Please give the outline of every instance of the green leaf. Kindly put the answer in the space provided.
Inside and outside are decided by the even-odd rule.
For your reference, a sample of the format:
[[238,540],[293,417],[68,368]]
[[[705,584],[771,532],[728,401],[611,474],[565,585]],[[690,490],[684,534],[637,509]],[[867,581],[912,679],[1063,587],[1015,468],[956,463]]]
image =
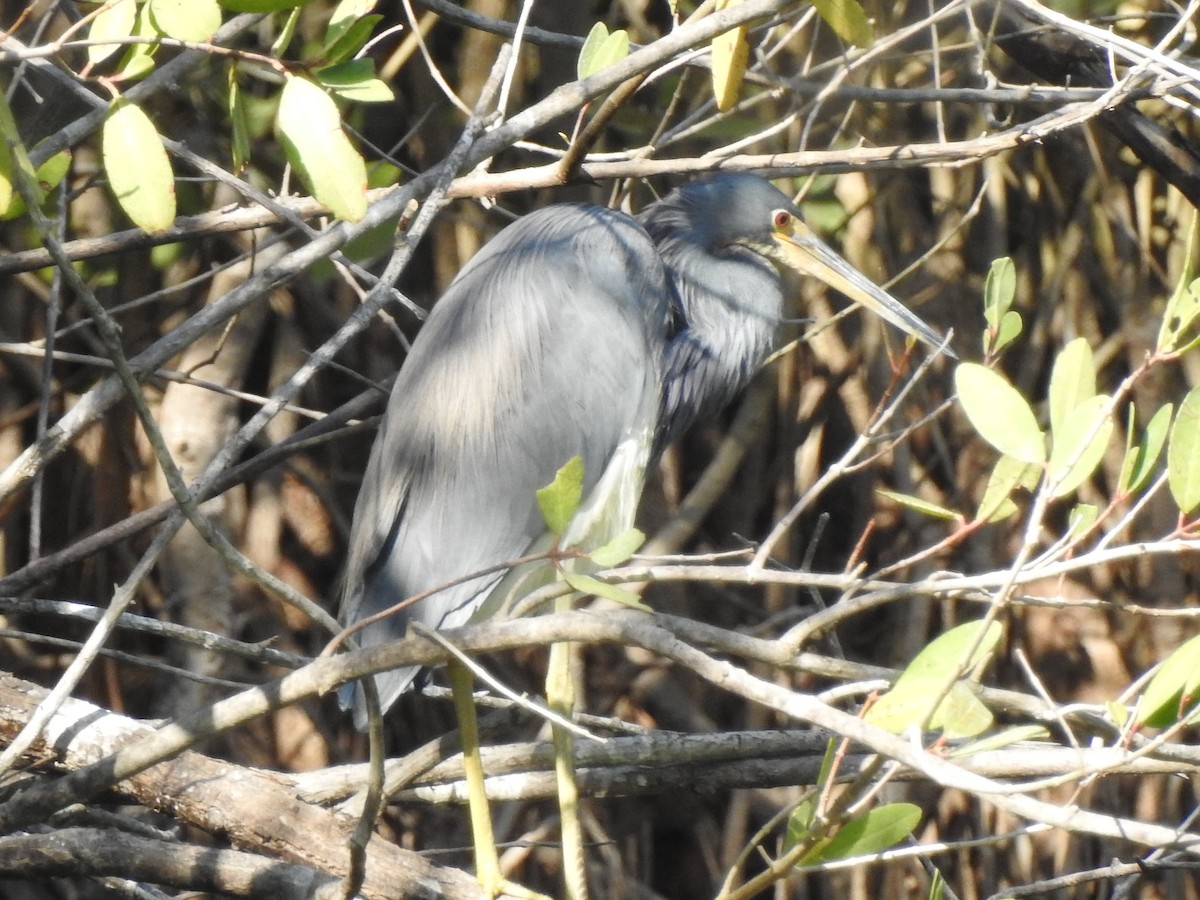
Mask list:
[[1096,396],[1095,371],[1092,351],[1085,338],[1079,337],[1068,343],[1060,352],[1054,362],[1049,386],[1049,407],[1052,438],[1057,441],[1057,435],[1070,415],[1080,404]]
[[906,508],[931,517],[948,520],[957,520],[961,518],[959,514],[947,508],[915,496],[884,489],[876,489],[876,493]]
[[994,718],[985,705],[976,697],[969,684],[963,681],[955,681],[949,688],[936,710],[932,709],[934,701],[947,686],[947,677],[921,676],[898,681],[893,689],[878,698],[865,714],[865,721],[893,733],[899,734],[927,722],[929,730],[940,731],[949,739],[972,737],[985,731],[992,725]]
[[1031,490],[1037,485],[1041,475],[1041,468],[1036,465],[1022,462],[1006,455],[1001,455],[997,460],[986,487],[974,520],[991,523],[1002,521],[1017,512],[1017,508],[1010,498],[1014,490],[1020,487]]
[[955,370],[955,382],[960,402],[968,418],[979,434],[998,451],[1023,462],[1039,464],[1045,461],[1045,438],[1038,426],[1032,409],[1016,389],[1001,375],[981,365],[973,363],[962,363]]
[[1039,725],[1022,725],[1007,728],[988,736],[954,748],[948,753],[951,758],[965,758],[979,753],[993,751],[1021,742],[1046,740],[1050,739],[1050,732],[1046,727]]
[[588,555],[592,562],[601,568],[612,568],[626,562],[642,545],[645,541],[645,534],[636,528],[630,528],[615,537],[603,546],[593,551]]
[[1198,214],[1194,209],[1186,242],[1187,252],[1183,270],[1176,284],[1175,290],[1167,303],[1156,346],[1157,351],[1161,353],[1181,351],[1194,342],[1188,336],[1189,330],[1200,314],[1200,287],[1196,280],[1196,261]]
[[327,43],[324,52],[324,58],[329,64],[336,64],[349,60],[357,54],[367,42],[375,28],[384,17],[380,15],[368,15],[349,23],[345,31],[337,39]]
[[1099,514],[1099,509],[1095,504],[1078,503],[1072,509],[1068,517],[1067,534],[1070,538],[1075,539],[1086,533],[1095,523]]
[[[38,168],[35,175],[42,197],[59,186],[70,169],[72,158],[70,150],[63,150],[51,157]],[[7,205],[0,205],[0,220],[8,220],[18,217],[27,211],[23,198],[13,191],[10,201]],[[0,194],[3,194],[6,174],[11,176],[12,168],[5,168],[5,160],[11,165],[7,143],[2,138],[2,129],[0,129]]]
[[133,222],[147,232],[163,231],[174,223],[176,207],[173,172],[162,141],[149,117],[136,105],[124,99],[117,99],[109,110],[102,129],[102,156],[110,187],[122,209]]
[[1174,406],[1169,403],[1157,410],[1147,426],[1141,444],[1137,445],[1132,444],[1134,425],[1133,406],[1130,410],[1129,439],[1119,481],[1120,489],[1123,493],[1131,493],[1139,489],[1150,477],[1166,442]]
[[806,866],[829,861],[876,854],[895,845],[911,834],[919,823],[922,815],[920,807],[910,803],[893,803],[872,809],[847,821],[832,837],[820,842],[801,858],[797,866]]
[[217,0],[148,0],[151,16],[155,26],[162,34],[181,41],[200,42],[207,42],[221,25],[221,10]]
[[537,491],[537,502],[548,529],[553,534],[560,537],[565,533],[582,500],[584,473],[584,466],[581,456],[576,455],[559,468],[552,482]]
[[806,839],[811,832],[816,810],[815,796],[809,796],[800,802],[789,815],[787,828],[784,835],[782,849],[786,853]]
[[19,204],[24,210],[24,204],[21,197],[16,193],[14,182],[14,161],[6,139],[6,135],[0,133],[0,210],[4,211],[4,219],[20,213],[10,212]]
[[159,48],[160,31],[153,22],[149,3],[138,5],[136,22],[133,32],[134,36],[143,40],[129,47],[121,60],[116,77],[122,80],[131,81],[144,77],[154,70],[154,57]]
[[1168,446],[1168,481],[1171,493],[1183,514],[1188,516],[1200,503],[1200,387],[1192,389],[1181,404],[1172,429]]
[[604,582],[590,576],[564,569],[561,574],[564,581],[580,593],[603,598],[645,612],[652,612],[651,608],[643,603],[639,595],[615,585]]
[[325,47],[329,47],[353,30],[355,23],[366,17],[377,4],[377,0],[341,0],[332,13],[326,30],[323,42]]
[[332,99],[314,83],[299,77],[291,77],[286,80],[281,96],[277,118],[277,126],[289,159],[307,183],[316,199],[340,217],[353,222],[361,219],[367,208],[365,163],[342,130],[340,115]]
[[1085,400],[1070,413],[1055,432],[1048,467],[1048,480],[1055,498],[1063,497],[1078,488],[1098,467],[1107,449],[1114,427],[1111,415],[1106,412],[1112,399],[1105,395],[1098,395]]
[[577,63],[577,77],[581,80],[589,77],[627,57],[629,52],[629,40],[626,30],[619,30],[609,33],[607,28],[603,23],[597,22],[590,31],[581,50]]
[[[961,681],[955,683],[935,712],[932,703],[953,676],[969,672],[988,657],[1001,639],[1003,630],[998,622],[991,622],[980,638],[983,621],[971,621],[949,630],[927,645],[902,672],[892,689],[879,698],[866,712],[865,721],[898,734],[929,719],[929,726],[959,737],[974,735],[991,726],[992,714],[976,698],[968,685]],[[967,660],[967,652],[978,640],[978,645]]]
[[283,23],[271,45],[271,54],[277,57],[283,57],[293,40],[303,12],[301,8],[297,7],[291,10],[285,18]]
[[315,0],[219,0],[220,5],[226,9],[236,12],[255,13],[270,13],[287,9],[291,9],[315,2]]
[[1200,634],[1185,642],[1167,657],[1145,688],[1137,708],[1135,722],[1141,727],[1165,728],[1181,720],[1197,700],[1196,689],[1200,681]]
[[873,28],[861,4],[854,0],[813,0],[813,5],[822,19],[826,22],[841,39],[857,47],[868,48],[873,42]]
[[242,173],[249,164],[251,152],[250,123],[248,113],[236,77],[236,67],[230,66],[228,70],[228,104],[230,120],[232,127],[231,152],[234,175]]
[[125,39],[132,36],[137,14],[137,7],[134,0],[121,0],[112,6],[101,10],[92,21],[88,33],[88,42],[96,42],[87,47],[88,60],[91,65],[95,65],[107,59],[125,45],[103,42],[118,39]]
[[[960,624],[940,635],[923,648],[906,668],[897,681],[897,687],[907,679],[939,678],[945,680],[959,672],[968,672],[988,657],[997,646],[1003,634],[1003,629],[999,622],[992,621],[979,640],[984,623],[981,619]],[[968,660],[963,660],[967,652],[978,641],[978,645]]]
[[1023,323],[1020,313],[1009,309],[1002,317],[999,328],[992,343],[991,353],[997,353],[1006,347],[1019,336],[1023,328]]
[[[1015,266],[1011,258],[1003,257],[993,261],[985,280],[984,293],[984,313],[989,332],[998,335],[1003,317],[1010,308],[1015,297],[1016,283]],[[989,345],[985,340],[985,353]]]
[[321,68],[313,74],[320,83],[339,97],[347,101],[367,103],[376,102],[388,102],[394,99],[393,92],[383,81],[375,77],[374,61],[368,58],[350,60],[336,65]]

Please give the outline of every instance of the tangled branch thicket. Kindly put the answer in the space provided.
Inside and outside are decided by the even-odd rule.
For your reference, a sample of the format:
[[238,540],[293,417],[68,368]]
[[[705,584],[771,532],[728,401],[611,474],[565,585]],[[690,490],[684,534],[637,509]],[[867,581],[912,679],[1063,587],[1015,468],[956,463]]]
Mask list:
[[[944,332],[964,359],[980,358],[983,277],[996,257],[1014,259],[1024,331],[1000,364],[1025,397],[1042,398],[1059,348],[1080,335],[1093,347],[1102,390],[1124,389],[1145,417],[1200,381],[1196,351],[1146,367],[1166,302],[1184,270],[1196,191],[1200,65],[1188,55],[1197,4],[1071,2],[1068,18],[1029,2],[863,3],[876,28],[869,50],[844,47],[808,3],[753,0],[679,26],[665,1],[535,5],[509,56],[521,3],[382,2],[371,55],[396,99],[345,110],[380,187],[362,223],[330,223],[292,175],[269,124],[279,81],[253,59],[271,53],[285,16],[230,15],[209,44],[160,47],[150,76],[118,89],[148,111],[174,159],[180,218],[161,236],[130,228],[103,181],[97,135],[111,96],[85,67],[73,3],[6,5],[0,60],[23,142],[36,164],[69,147],[71,173],[48,203],[49,231],[20,215],[0,228],[0,539],[0,897],[163,896],[194,890],[255,897],[336,896],[351,864],[348,846],[363,801],[365,744],[327,694],[340,681],[394,665],[444,662],[447,650],[417,634],[394,646],[322,658],[353,501],[387,385],[424,313],[462,264],[513,215],[572,198],[638,207],[690,174],[723,167],[763,171],[796,192],[812,226]],[[648,546],[611,580],[643,586],[652,614],[601,605],[477,625],[446,635],[517,693],[539,695],[548,644],[580,641],[579,723],[602,741],[578,741],[591,894],[611,898],[788,897],[1195,897],[1195,732],[1131,733],[1115,709],[1136,697],[1136,680],[1196,630],[1198,539],[1158,478],[1135,496],[1120,491],[1124,411],[1109,456],[1077,493],[1102,514],[1084,541],[1066,541],[1070,503],[1018,495],[1018,515],[987,526],[971,522],[996,459],[954,403],[950,361],[904,350],[882,325],[834,315],[836,299],[805,283],[785,345],[737,407],[667,451],[642,502]],[[388,806],[366,851],[365,897],[476,896],[450,706],[435,691],[403,700],[389,717]],[[974,692],[1003,725],[1041,724],[1041,739],[958,755],[934,735],[892,735],[862,720],[862,709],[939,632],[990,615],[1007,626],[1001,648]],[[509,876],[555,894],[559,867],[552,756],[544,723],[527,705],[483,699],[487,767]],[[778,866],[788,814],[804,799],[827,816],[830,831],[881,796],[919,804],[922,821],[909,841],[873,858]],[[752,63],[737,106],[717,113],[709,84],[707,40],[734,22],[751,23]],[[577,50],[598,17],[642,47],[620,64],[578,82]],[[226,92],[235,71],[255,124],[249,169],[233,172]],[[304,5],[284,64],[318,38],[334,2]],[[877,492],[881,487],[964,512],[959,522],[925,517]],[[561,162],[577,126],[613,113],[574,168]],[[646,80],[611,111],[603,100],[636,75]],[[167,474],[192,487],[184,504]],[[552,588],[526,603],[543,613]]]

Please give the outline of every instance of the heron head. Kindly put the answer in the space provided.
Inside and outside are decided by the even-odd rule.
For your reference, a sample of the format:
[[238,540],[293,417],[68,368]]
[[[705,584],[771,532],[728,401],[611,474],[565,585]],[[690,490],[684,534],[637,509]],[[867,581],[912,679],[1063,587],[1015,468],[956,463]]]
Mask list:
[[802,220],[801,211],[788,197],[763,178],[746,173],[723,173],[690,184],[682,189],[694,212],[704,216],[703,227],[713,247],[740,245],[772,261],[778,268],[818,279],[905,332],[952,357],[953,352],[942,348],[943,338],[895,298],[857,270],[815,235]]

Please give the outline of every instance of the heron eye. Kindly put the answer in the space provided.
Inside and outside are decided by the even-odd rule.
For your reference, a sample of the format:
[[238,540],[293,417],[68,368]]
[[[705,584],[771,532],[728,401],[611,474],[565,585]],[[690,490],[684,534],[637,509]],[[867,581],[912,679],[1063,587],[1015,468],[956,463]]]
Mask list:
[[776,229],[783,229],[788,227],[791,223],[792,219],[792,215],[785,210],[776,210],[773,214],[773,224]]

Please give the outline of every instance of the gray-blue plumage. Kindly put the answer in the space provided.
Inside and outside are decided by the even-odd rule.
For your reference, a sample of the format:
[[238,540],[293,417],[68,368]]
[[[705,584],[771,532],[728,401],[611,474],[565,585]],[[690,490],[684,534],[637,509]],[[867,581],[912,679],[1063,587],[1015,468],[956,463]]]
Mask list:
[[[367,467],[353,521],[340,617],[346,625],[473,572],[520,557],[543,537],[544,527],[534,495],[572,455],[583,457],[586,503],[574,537],[595,545],[631,525],[648,460],[694,421],[728,402],[763,363],[783,313],[783,284],[778,265],[794,265],[779,249],[785,244],[804,253],[831,254],[799,224],[799,210],[770,183],[754,175],[726,173],[693,181],[634,217],[592,205],[555,205],[530,214],[505,229],[465,266],[433,309],[398,377]],[[462,625],[478,612],[503,576],[496,573],[439,592],[357,634],[363,647],[401,639],[411,618],[437,629]],[[376,676],[385,710],[410,685],[418,670],[409,667]],[[851,275],[848,288],[835,277],[831,282],[866,302],[896,303],[872,285],[863,287]],[[883,314],[932,343],[937,336],[905,310],[888,309]],[[340,694],[362,728],[366,712],[353,684]]]

